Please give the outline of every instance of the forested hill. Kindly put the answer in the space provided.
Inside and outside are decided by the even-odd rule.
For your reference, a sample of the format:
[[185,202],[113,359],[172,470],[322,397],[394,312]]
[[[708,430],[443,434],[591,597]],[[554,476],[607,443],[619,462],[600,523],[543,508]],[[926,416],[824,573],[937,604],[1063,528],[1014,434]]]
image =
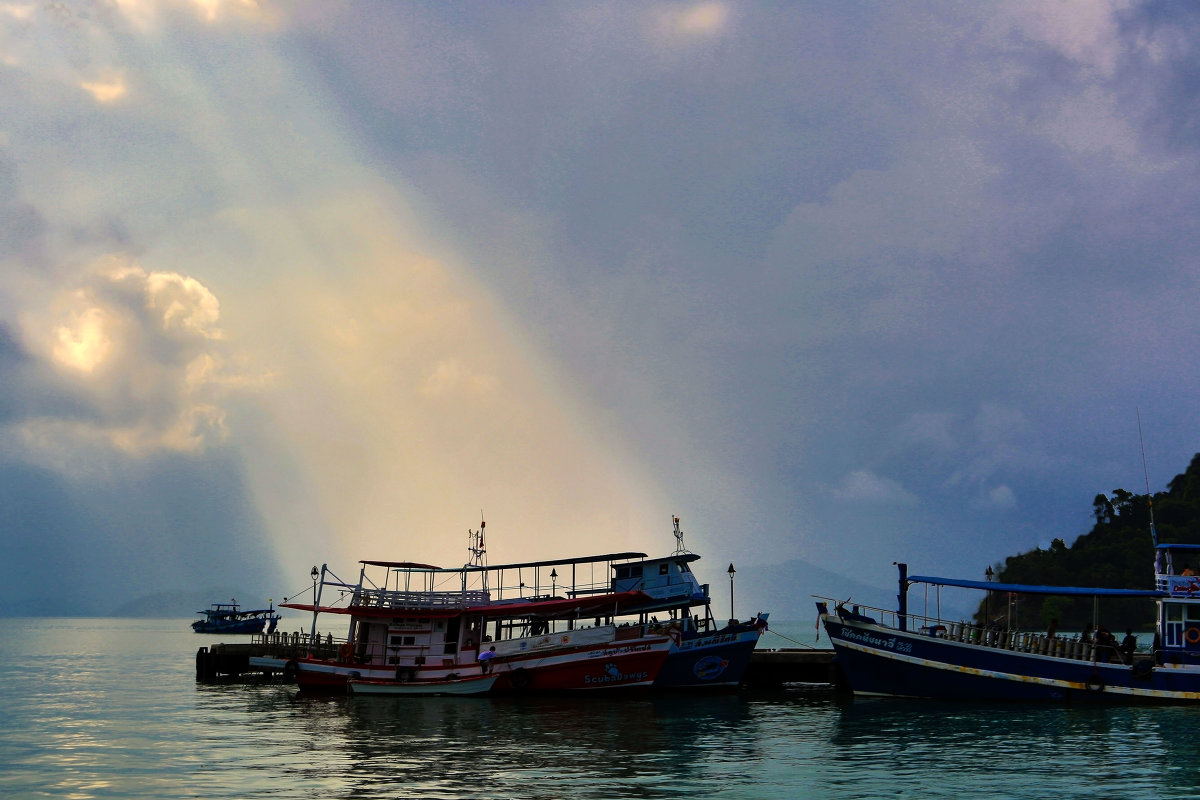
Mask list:
[[[1154,552],[1150,531],[1150,498],[1117,488],[1108,495],[1099,494],[1093,499],[1094,527],[1068,547],[1062,539],[1055,539],[1048,550],[1040,549],[1007,558],[997,572],[996,581],[1009,583],[1142,589],[1152,588]],[[1200,454],[1195,455],[1186,471],[1169,482],[1167,491],[1153,494],[1153,516],[1160,543],[1200,543]],[[1014,627],[1027,630],[1046,626],[1051,618],[1058,618],[1060,630],[1079,629],[1093,618],[1092,599],[1022,596],[1016,600]],[[1144,628],[1154,620],[1153,602],[1146,600],[1101,600],[1101,622],[1111,630],[1123,630],[1127,627]],[[994,612],[1005,603],[993,594],[988,604],[993,619],[1004,623]],[[977,619],[983,619],[985,606],[982,602]]]

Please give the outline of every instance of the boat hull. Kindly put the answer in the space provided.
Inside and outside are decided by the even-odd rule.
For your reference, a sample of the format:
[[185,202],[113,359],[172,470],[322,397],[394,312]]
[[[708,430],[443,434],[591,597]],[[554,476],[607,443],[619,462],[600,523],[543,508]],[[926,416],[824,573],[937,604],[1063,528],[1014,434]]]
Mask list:
[[854,694],[955,700],[982,700],[1103,703],[1111,704],[1200,702],[1200,669],[1181,665],[1156,665],[1144,658],[1132,664],[1093,662],[958,641],[826,615],[821,618],[836,654],[837,663]]
[[686,636],[673,646],[654,683],[655,689],[735,688],[741,683],[753,652],[761,636],[763,628],[739,626],[743,629],[729,629],[706,634]]
[[[652,685],[669,653],[671,640],[665,636],[645,639],[530,652],[504,658],[494,665],[492,674],[496,679],[493,692],[559,692],[598,691],[648,687]],[[345,691],[350,678],[384,682],[395,680],[396,668],[302,658],[289,662],[297,684],[303,691]],[[414,680],[443,679],[448,672],[478,671],[481,667],[472,663],[443,667],[418,669],[413,676]]]
[[253,634],[262,633],[266,626],[267,620],[263,618],[225,622],[212,622],[201,620],[192,623],[193,631],[197,633],[216,634]]
[[491,691],[499,676],[495,675],[480,675],[474,677],[440,681],[349,680],[346,685],[350,693],[354,695],[412,696],[470,696],[486,694]]

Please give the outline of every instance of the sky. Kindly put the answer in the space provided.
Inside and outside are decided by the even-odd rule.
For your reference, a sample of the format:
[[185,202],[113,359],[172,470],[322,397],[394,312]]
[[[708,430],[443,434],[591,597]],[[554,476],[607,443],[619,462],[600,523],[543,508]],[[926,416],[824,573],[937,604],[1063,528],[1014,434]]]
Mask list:
[[808,619],[806,573],[890,588],[898,560],[917,573],[977,578],[1007,557],[1089,531],[1093,496],[1117,488],[1162,491],[1200,449],[1197,288],[1200,277],[1200,10],[1190,4],[1093,0],[1039,2],[284,2],[244,0],[117,0],[71,3],[0,0],[0,556],[7,566],[0,607],[17,614],[102,614],[142,594],[235,587],[247,604],[302,592],[313,564],[353,577],[358,559],[412,560],[451,566],[467,561],[468,532],[485,520],[492,564],[629,550],[668,553],[676,514],[719,607],[728,601],[727,564],[735,564],[738,612]]

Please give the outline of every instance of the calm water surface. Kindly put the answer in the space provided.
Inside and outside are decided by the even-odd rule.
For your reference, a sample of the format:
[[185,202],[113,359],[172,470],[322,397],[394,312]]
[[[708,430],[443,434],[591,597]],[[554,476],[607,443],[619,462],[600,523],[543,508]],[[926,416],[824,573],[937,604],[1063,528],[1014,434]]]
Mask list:
[[196,685],[193,659],[198,646],[220,640],[191,634],[187,620],[0,619],[0,798],[564,798],[952,798],[975,795],[1003,798],[1191,798],[1200,793],[1196,746],[1200,707],[1102,709],[1000,705],[984,707],[881,700],[848,701],[825,691],[796,689],[772,694],[608,699],[513,698],[303,698],[281,685]]

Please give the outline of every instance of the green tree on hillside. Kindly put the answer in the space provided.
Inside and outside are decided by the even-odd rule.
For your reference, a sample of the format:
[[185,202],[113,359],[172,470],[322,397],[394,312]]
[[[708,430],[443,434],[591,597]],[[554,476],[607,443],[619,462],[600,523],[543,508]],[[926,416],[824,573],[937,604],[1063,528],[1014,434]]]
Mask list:
[[[1169,481],[1167,491],[1148,497],[1117,488],[1108,495],[1098,494],[1093,498],[1094,527],[1068,547],[1063,539],[1054,539],[1048,550],[1036,550],[1007,558],[995,573],[998,582],[1041,585],[1144,589],[1152,587],[1154,551],[1151,535],[1151,509],[1159,543],[1200,544],[1200,453],[1196,454],[1185,472]],[[1059,630],[1080,629],[1093,618],[1093,598],[1081,597],[1022,595],[1014,606],[1017,617],[1011,620],[1015,629],[1042,629],[1050,618],[1059,618]],[[1113,631],[1147,627],[1154,619],[1153,600],[1100,600],[1100,622]],[[1005,598],[994,595],[979,606],[975,621],[984,623],[988,609],[1006,609]],[[1006,622],[1007,611],[1002,615],[991,614],[995,621]]]

